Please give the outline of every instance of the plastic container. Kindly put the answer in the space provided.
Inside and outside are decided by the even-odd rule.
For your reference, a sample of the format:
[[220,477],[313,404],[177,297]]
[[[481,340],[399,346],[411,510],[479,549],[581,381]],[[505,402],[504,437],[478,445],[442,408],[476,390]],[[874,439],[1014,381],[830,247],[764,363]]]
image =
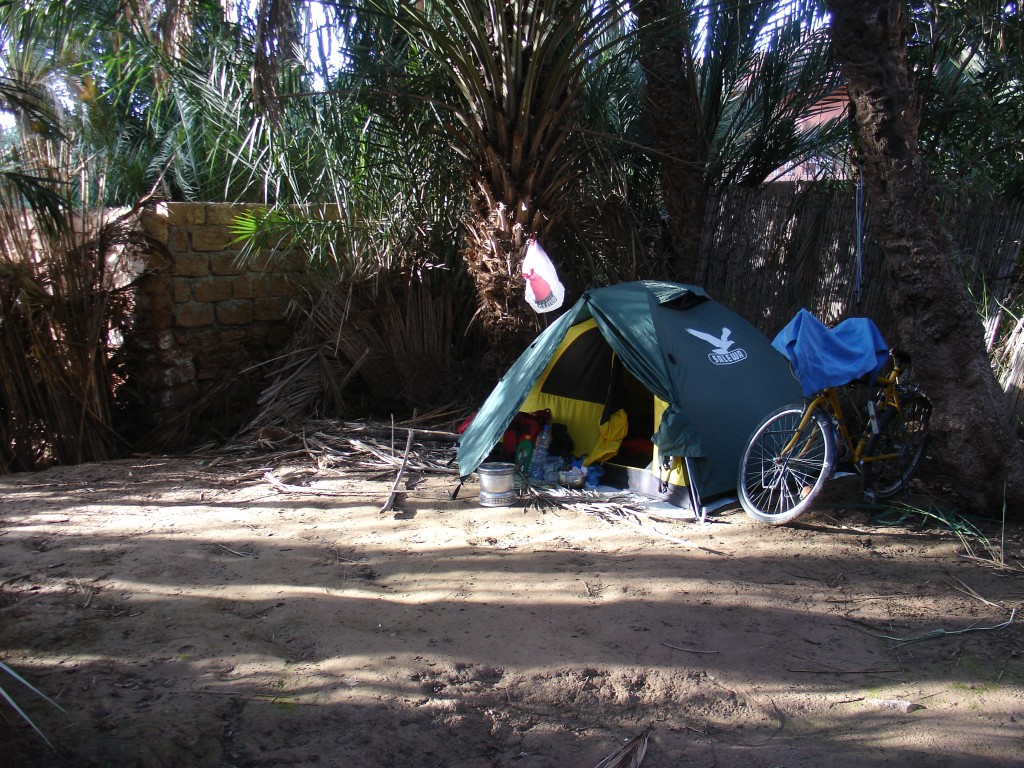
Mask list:
[[571,488],[582,488],[587,476],[587,472],[582,467],[573,467],[559,473],[559,484]]
[[539,436],[533,450],[532,461],[530,467],[530,478],[534,480],[543,482],[545,478],[547,456],[551,440],[550,424],[544,426],[543,430]]
[[548,456],[545,463],[545,468],[543,478],[545,483],[556,485],[559,484],[559,478],[563,465],[562,459],[556,456]]
[[532,467],[532,460],[534,448],[532,440],[527,435],[520,443],[516,452],[515,461],[516,471],[523,476],[528,476]]

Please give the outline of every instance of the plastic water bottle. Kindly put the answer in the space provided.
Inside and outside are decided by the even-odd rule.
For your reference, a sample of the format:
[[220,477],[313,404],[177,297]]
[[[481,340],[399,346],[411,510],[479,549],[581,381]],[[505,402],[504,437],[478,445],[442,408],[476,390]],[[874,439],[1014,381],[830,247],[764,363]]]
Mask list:
[[524,476],[529,474],[532,469],[532,459],[534,450],[532,441],[528,435],[520,443],[517,449],[515,457],[515,463],[517,471]]
[[551,441],[550,425],[545,425],[534,446],[532,460],[530,467],[530,478],[539,481],[544,481],[547,456]]

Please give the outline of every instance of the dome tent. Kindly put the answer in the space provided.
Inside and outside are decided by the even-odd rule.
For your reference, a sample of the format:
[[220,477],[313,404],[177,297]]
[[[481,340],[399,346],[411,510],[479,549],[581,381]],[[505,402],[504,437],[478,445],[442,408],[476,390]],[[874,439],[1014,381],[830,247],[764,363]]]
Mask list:
[[518,411],[550,408],[553,422],[566,424],[578,455],[587,454],[601,440],[603,453],[608,456],[607,435],[600,428],[613,414],[625,409],[630,435],[651,440],[648,450],[625,449],[605,460],[605,481],[687,507],[734,491],[739,461],[749,435],[763,417],[778,407],[800,400],[800,389],[787,361],[762,333],[732,311],[714,301],[699,287],[659,281],[638,281],[589,290],[530,345],[492,391],[461,438],[458,455],[460,475],[466,479],[487,458]]

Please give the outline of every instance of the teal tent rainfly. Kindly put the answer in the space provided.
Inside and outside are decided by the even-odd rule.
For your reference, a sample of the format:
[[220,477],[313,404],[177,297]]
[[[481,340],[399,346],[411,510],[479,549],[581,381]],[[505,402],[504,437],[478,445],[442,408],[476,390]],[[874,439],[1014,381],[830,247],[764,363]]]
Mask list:
[[747,438],[762,418],[779,406],[801,401],[801,390],[786,359],[759,330],[694,286],[658,281],[639,281],[591,289],[535,339],[497,384],[461,437],[458,455],[460,474],[465,479],[488,459],[518,411],[551,410],[553,422],[565,424],[577,455],[600,455],[605,474],[602,481],[687,506],[735,492],[737,468]]

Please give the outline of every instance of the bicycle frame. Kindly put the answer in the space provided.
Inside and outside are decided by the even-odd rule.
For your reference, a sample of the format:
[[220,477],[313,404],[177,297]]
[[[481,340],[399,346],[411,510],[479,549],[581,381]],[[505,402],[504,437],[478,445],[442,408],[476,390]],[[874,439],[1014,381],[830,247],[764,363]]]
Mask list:
[[751,435],[740,462],[737,484],[742,508],[758,522],[776,525],[788,524],[806,512],[826,482],[833,478],[838,467],[859,473],[865,498],[870,502],[893,498],[907,487],[924,453],[930,404],[917,387],[900,381],[906,359],[894,350],[890,350],[890,360],[880,376],[858,378],[843,385],[822,389],[798,404],[784,406],[765,417]]
[[817,409],[821,408],[831,416],[829,422],[833,428],[833,436],[844,445],[855,467],[860,468],[864,463],[889,460],[896,454],[880,454],[868,457],[863,456],[864,449],[871,437],[878,432],[878,412],[894,407],[902,416],[902,410],[897,388],[898,379],[901,369],[896,353],[891,350],[892,366],[888,373],[877,377],[875,382],[878,386],[878,398],[867,401],[869,416],[868,423],[855,444],[838,395],[839,389],[835,387],[829,387],[813,397],[805,407],[801,420],[793,436],[781,452],[786,456],[794,450]]

